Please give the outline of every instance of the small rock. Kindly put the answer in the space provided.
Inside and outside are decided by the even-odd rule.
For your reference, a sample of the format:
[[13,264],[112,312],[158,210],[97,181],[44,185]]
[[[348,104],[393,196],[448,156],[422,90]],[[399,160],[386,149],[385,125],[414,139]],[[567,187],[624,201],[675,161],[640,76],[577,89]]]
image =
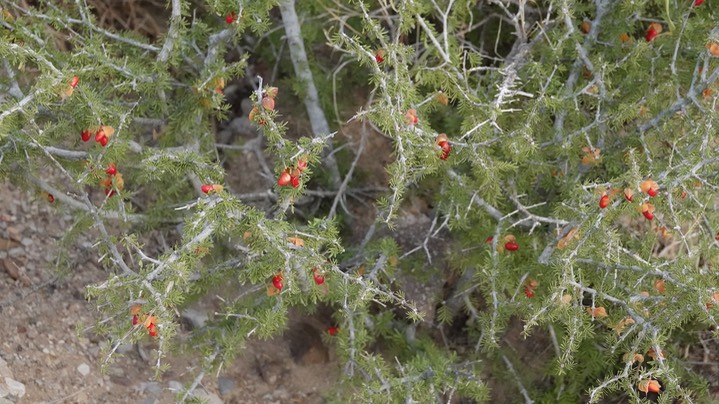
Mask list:
[[22,238],[23,229],[17,226],[8,226],[7,228],[7,232],[10,238],[19,242]]
[[20,243],[11,239],[0,238],[0,250],[8,250],[19,247]]
[[271,385],[274,385],[277,381],[278,378],[277,375],[273,374],[267,377],[267,383]]
[[6,377],[13,378],[13,376],[12,372],[7,365],[7,363],[1,356],[0,358],[0,378],[4,378]]
[[168,382],[168,389],[174,392],[184,391],[184,387],[183,384],[178,381],[172,380]]
[[192,329],[201,328],[205,325],[208,319],[208,316],[206,312],[202,312],[198,310],[189,308],[182,311],[182,318],[190,324]]
[[209,404],[224,404],[224,401],[220,397],[213,393],[208,392],[205,390],[200,388],[195,390],[192,395],[192,396],[201,400]]
[[279,399],[283,402],[284,402],[289,399],[290,396],[288,391],[283,388],[279,388],[281,389],[276,389],[273,394],[274,397]]
[[84,377],[90,374],[90,366],[84,363],[77,367],[78,372]]
[[129,343],[123,343],[117,348],[117,352],[121,354],[125,354],[130,352],[134,349],[134,345]]
[[10,394],[18,398],[22,398],[26,394],[25,385],[9,377],[5,377],[4,379],[7,388]]
[[162,388],[158,382],[144,382],[142,383],[141,383],[138,390],[141,392],[147,391],[149,393],[153,395],[158,395],[162,394]]
[[226,377],[220,377],[219,376],[218,381],[219,392],[221,396],[227,396],[234,390],[236,385],[234,380],[231,379]]
[[33,244],[33,240],[31,238],[27,238],[27,237],[22,239],[21,244],[26,247],[27,247]]
[[117,377],[121,377],[125,376],[125,373],[123,368],[119,366],[115,366],[117,367],[111,367],[108,371],[110,375]]
[[24,249],[21,247],[16,247],[9,250],[8,253],[9,256],[14,258],[22,256],[23,254]]

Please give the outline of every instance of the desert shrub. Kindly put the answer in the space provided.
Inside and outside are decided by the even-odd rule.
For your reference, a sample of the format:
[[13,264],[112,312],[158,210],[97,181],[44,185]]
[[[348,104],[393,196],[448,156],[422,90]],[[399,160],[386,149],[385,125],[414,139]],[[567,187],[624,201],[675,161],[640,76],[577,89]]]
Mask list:
[[[87,287],[103,317],[94,328],[114,340],[104,356],[109,364],[119,344],[156,338],[158,373],[170,348],[197,346],[206,371],[232,359],[248,338],[268,338],[283,331],[290,308],[329,307],[335,312],[328,337],[341,357],[344,383],[333,395],[366,401],[423,402],[489,398],[488,379],[499,378],[515,385],[518,400],[551,402],[651,400],[697,402],[708,399],[707,383],[685,364],[678,343],[692,344],[699,332],[716,332],[719,307],[717,263],[716,92],[718,45],[716,4],[699,1],[560,0],[537,2],[493,0],[334,1],[251,1],[169,2],[165,33],[123,32],[98,20],[97,9],[83,2],[1,2],[0,45],[4,93],[0,109],[0,176],[52,200],[59,211],[72,212],[76,220],[60,243],[70,249],[78,234],[93,232],[101,264],[112,271],[105,282]],[[187,339],[178,337],[178,310],[219,288],[231,289],[219,314]],[[250,99],[248,118],[260,136],[236,146],[217,141],[217,130],[238,114],[241,98]],[[239,175],[257,180],[263,191],[250,193],[228,185],[224,162],[246,159],[254,155],[256,167]],[[428,226],[420,230],[400,224],[417,199],[427,205]],[[435,286],[436,295],[418,296],[430,310],[420,310],[406,289],[410,279]],[[358,163],[363,155],[386,161],[387,184]],[[507,349],[510,334],[515,344],[531,346],[528,357]],[[352,210],[357,200],[376,202],[373,209]],[[242,83],[254,86],[242,97]],[[156,243],[158,233],[171,241]]]

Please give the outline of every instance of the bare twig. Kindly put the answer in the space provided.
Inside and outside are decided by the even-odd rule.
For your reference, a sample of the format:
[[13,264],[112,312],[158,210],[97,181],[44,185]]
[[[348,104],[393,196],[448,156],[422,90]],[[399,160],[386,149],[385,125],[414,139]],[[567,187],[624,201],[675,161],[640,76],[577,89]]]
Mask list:
[[[323,136],[331,132],[325,115],[320,105],[318,92],[311,72],[302,38],[299,20],[295,8],[295,0],[280,0],[280,9],[295,73],[297,77],[306,87],[306,93],[304,99],[305,106],[309,117],[314,137]],[[325,153],[325,162],[329,171],[331,182],[336,189],[340,188],[341,184],[339,169],[335,158],[331,153],[331,143],[328,143]]]

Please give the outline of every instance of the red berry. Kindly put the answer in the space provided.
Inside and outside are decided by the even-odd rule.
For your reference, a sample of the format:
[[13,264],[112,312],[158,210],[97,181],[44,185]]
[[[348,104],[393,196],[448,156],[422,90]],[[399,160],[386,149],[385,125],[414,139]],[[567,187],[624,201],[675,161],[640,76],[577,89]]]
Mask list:
[[654,28],[650,28],[647,32],[645,38],[646,42],[650,42],[654,39],[655,39],[658,34]]
[[206,194],[207,194],[213,190],[214,189],[212,185],[206,184],[201,186],[201,191]]
[[339,328],[334,326],[327,328],[327,331],[330,336],[335,336],[338,334],[339,330]]
[[307,165],[307,161],[304,159],[299,159],[297,165],[297,169],[301,172],[302,172],[306,169]]
[[104,148],[108,143],[108,139],[105,135],[105,137],[101,138],[99,142]]
[[702,3],[703,5],[704,0],[695,0],[694,5],[694,7],[699,7]]
[[133,326],[138,324],[139,322],[139,318],[137,314],[134,314],[132,320],[132,324]]
[[47,198],[48,202],[52,204],[53,203],[55,202],[55,198],[54,197],[51,193],[47,193]]
[[647,194],[651,197],[655,197],[657,194],[657,189],[655,188],[649,188],[651,189],[647,190]]
[[325,278],[323,274],[319,272],[317,268],[315,268],[313,272],[314,282],[318,285],[324,284]]
[[116,166],[115,165],[111,163],[107,168],[105,171],[108,175],[114,176],[117,172]]
[[232,24],[235,20],[235,13],[234,11],[228,14],[227,13],[225,20],[227,24]]
[[81,133],[81,137],[84,142],[86,142],[90,140],[91,136],[90,132],[87,130],[86,130]]
[[485,241],[486,244],[491,244],[493,241],[493,236],[490,236],[486,238]]
[[290,183],[291,179],[291,177],[288,171],[284,171],[280,176],[278,179],[278,185],[281,186],[285,186]]
[[157,332],[156,325],[153,323],[152,322],[148,328],[148,330],[149,336],[154,337],[155,337],[159,334]]
[[507,242],[505,245],[505,249],[509,251],[515,251],[519,249],[519,245],[517,243],[513,242]]
[[298,188],[300,185],[300,178],[298,177],[291,177],[290,183],[293,188]]
[[272,278],[272,283],[274,287],[278,290],[282,290],[283,286],[284,286],[282,281],[283,279],[283,277],[280,273]]
[[608,195],[604,194],[600,199],[599,203],[599,207],[602,209],[606,208],[609,204],[610,203],[610,199]]
[[525,286],[524,291],[525,294],[527,298],[532,298],[534,295],[534,291],[529,286]]
[[439,143],[440,148],[441,146],[442,153],[440,157],[442,160],[446,160],[450,154],[451,148],[451,144],[447,141],[443,141]]
[[654,214],[649,211],[645,211],[643,212],[642,212],[646,219],[651,220],[654,218]]
[[77,76],[73,76],[70,83],[71,88],[75,88],[79,82],[79,77]]

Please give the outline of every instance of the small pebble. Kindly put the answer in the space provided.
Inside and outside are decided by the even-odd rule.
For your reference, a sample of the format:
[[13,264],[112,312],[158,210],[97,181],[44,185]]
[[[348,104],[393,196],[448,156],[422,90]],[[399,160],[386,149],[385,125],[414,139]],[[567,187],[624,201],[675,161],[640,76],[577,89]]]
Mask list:
[[89,375],[90,371],[90,366],[84,363],[77,367],[78,372],[83,376],[85,376]]

